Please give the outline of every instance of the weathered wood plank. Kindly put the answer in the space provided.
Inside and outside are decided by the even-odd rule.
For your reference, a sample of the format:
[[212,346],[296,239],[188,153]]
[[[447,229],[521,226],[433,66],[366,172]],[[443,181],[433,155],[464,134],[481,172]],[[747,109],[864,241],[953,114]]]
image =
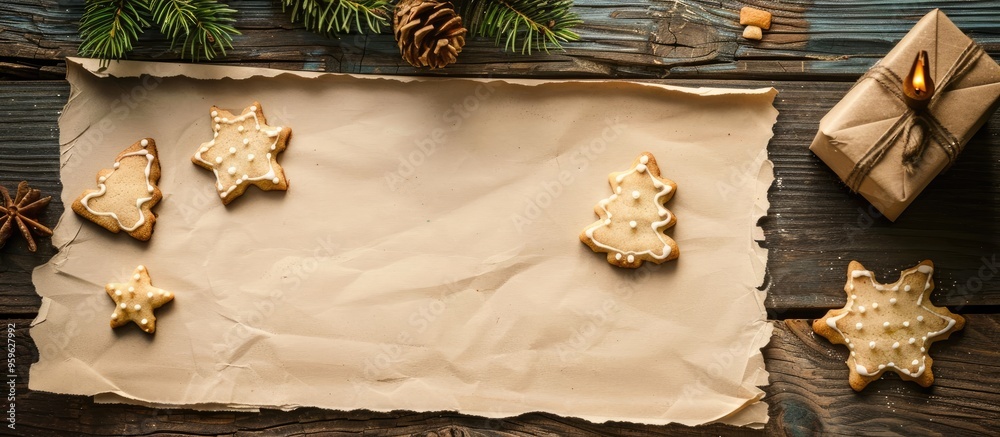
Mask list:
[[[948,341],[934,344],[932,350],[936,383],[928,390],[890,375],[871,384],[865,391],[856,394],[847,383],[846,350],[812,334],[809,320],[794,319],[776,323],[775,335],[764,351],[771,383],[766,388],[771,419],[764,433],[768,435],[916,435],[985,435],[996,432],[995,424],[1000,420],[1000,406],[995,399],[1000,386],[1000,355],[995,346],[1000,340],[1000,315],[967,315],[968,327]],[[158,432],[191,435],[239,434],[244,435],[284,435],[318,433],[352,433],[375,432],[382,435],[492,435],[496,436],[597,434],[604,435],[762,435],[758,431],[719,425],[699,427],[667,426],[648,426],[626,423],[593,424],[583,420],[536,413],[501,419],[491,419],[448,412],[426,413],[401,412],[381,413],[359,410],[345,412],[308,408],[285,412],[267,409],[258,414],[158,409],[135,406],[93,404],[92,398],[28,391],[26,381],[29,365],[38,357],[27,331],[29,319],[0,320],[0,328],[5,330],[8,322],[16,325],[16,422],[19,435],[128,435]]]
[[[415,70],[401,61],[391,35],[350,35],[332,40],[311,33],[292,23],[274,2],[267,0],[229,1],[239,12],[236,25],[243,34],[235,38],[234,49],[214,62],[301,70],[362,73],[459,75],[470,76],[600,77],[757,78],[801,80],[805,73],[813,80],[853,80],[885,53],[907,32],[914,22],[933,7],[940,7],[995,58],[1000,58],[1000,35],[996,31],[996,11],[1000,9],[1000,0],[970,2],[961,0],[901,3],[890,0],[846,2],[835,0],[777,2],[768,0],[739,1],[679,0],[577,0],[575,9],[586,23],[578,29],[582,41],[566,44],[566,50],[523,56],[501,51],[485,38],[470,39],[457,64],[440,71]],[[77,21],[82,13],[83,2],[72,0],[6,0],[0,4],[0,78],[61,78],[64,73],[64,57],[77,54]],[[759,42],[742,39],[737,11],[747,3],[774,12],[774,25]],[[177,60],[177,55],[150,30],[130,58],[146,60]]]

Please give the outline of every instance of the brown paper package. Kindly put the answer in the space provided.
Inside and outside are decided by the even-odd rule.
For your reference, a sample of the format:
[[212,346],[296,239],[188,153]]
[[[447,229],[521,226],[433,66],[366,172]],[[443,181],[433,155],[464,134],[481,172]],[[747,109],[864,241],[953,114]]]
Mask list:
[[[939,10],[935,9],[922,18],[900,42],[858,82],[847,94],[820,122],[819,130],[810,147],[851,189],[860,193],[893,222],[938,174],[952,163],[968,141],[990,116],[1000,101],[1000,67]],[[914,58],[921,49],[930,54],[932,78],[939,86],[924,116],[909,109],[903,101],[900,84],[911,68]]]

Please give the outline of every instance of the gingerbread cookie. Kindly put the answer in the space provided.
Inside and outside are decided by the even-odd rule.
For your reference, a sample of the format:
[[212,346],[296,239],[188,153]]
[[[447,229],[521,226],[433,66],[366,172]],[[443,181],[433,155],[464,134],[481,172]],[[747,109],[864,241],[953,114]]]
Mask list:
[[133,144],[118,155],[111,169],[102,169],[97,176],[98,189],[85,191],[72,205],[73,212],[111,231],[117,233],[123,230],[136,239],[147,241],[151,238],[156,217],[152,209],[163,197],[156,184],[160,176],[160,168],[155,143],[151,138],[145,138]]
[[116,304],[115,309],[111,316],[110,326],[115,329],[130,322],[135,322],[144,331],[151,334],[155,332],[156,326],[156,319],[153,314],[153,310],[160,307],[173,299],[172,293],[152,286],[150,276],[144,266],[138,265],[128,283],[110,283],[106,285],[106,291]]
[[214,138],[210,141],[202,144],[191,159],[195,164],[214,172],[216,179],[216,189],[223,203],[228,204],[244,193],[251,184],[265,190],[287,190],[288,182],[281,167],[277,162],[277,155],[285,149],[292,130],[287,127],[272,127],[267,125],[260,103],[255,102],[238,116],[217,107],[213,106],[210,113],[213,123]]
[[814,321],[813,330],[835,344],[846,344],[850,350],[847,362],[850,372],[849,383],[854,390],[860,391],[869,383],[878,379],[887,369],[898,373],[902,379],[914,381],[926,388],[933,383],[932,360],[928,353],[931,344],[936,341],[947,339],[951,333],[963,329],[964,317],[951,313],[947,308],[931,305],[929,296],[933,290],[933,262],[926,260],[916,266],[902,272],[899,280],[892,284],[883,285],[876,282],[873,274],[856,261],[852,261],[848,268],[845,290],[849,296],[845,308],[828,311],[825,317]]
[[679,252],[676,242],[665,234],[665,230],[675,224],[677,218],[664,207],[664,203],[671,199],[677,189],[674,182],[660,176],[660,170],[652,154],[644,152],[633,163],[629,171],[610,173],[609,182],[614,193],[608,198],[600,201],[594,208],[600,219],[584,229],[579,239],[596,252],[606,252],[608,262],[619,267],[637,268],[645,261],[660,263],[678,258]]

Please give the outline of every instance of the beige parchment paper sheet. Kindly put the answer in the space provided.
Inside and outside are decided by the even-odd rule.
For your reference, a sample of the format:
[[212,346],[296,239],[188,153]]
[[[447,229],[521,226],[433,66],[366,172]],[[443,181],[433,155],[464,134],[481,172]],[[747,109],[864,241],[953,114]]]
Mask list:
[[[765,151],[777,113],[772,106],[775,90],[688,89],[623,82],[558,82],[364,77],[225,67],[123,62],[99,72],[94,60],[69,59],[67,75],[73,90],[60,120],[63,202],[68,206],[125,147],[146,135],[156,139],[162,171],[156,229],[149,244],[110,233],[66,210],[52,239],[60,252],[33,274],[44,305],[31,331],[41,358],[30,370],[30,389],[144,403],[212,408],[319,406],[334,409],[456,411],[495,418],[542,411],[596,421],[699,424],[714,421],[759,427],[768,416],[759,386],[768,384],[760,349],[771,338],[760,289],[767,259],[757,221],[767,210],[766,192],[774,177]],[[665,176],[678,183],[677,195],[666,205],[679,219],[670,233],[682,249],[678,261],[631,271],[614,267],[577,240],[579,232],[595,219],[594,204],[611,194],[606,175],[625,169],[642,150],[654,153]],[[291,180],[288,192],[264,192],[253,188],[227,208],[216,197],[213,175],[189,162],[197,146],[211,138],[209,107],[242,108],[260,100],[270,124],[292,127],[290,146],[278,159]],[[148,266],[154,285],[175,292],[176,300],[157,310],[157,332],[153,337],[134,327],[109,328],[113,304],[102,288],[107,282],[124,280],[139,263]]]

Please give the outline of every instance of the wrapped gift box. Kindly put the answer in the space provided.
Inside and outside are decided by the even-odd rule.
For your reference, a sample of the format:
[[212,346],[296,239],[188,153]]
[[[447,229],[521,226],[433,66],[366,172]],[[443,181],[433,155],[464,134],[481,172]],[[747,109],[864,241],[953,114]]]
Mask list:
[[[939,10],[934,10],[922,18],[896,46],[864,75],[838,104],[821,120],[819,130],[810,147],[851,189],[861,194],[891,220],[895,220],[937,174],[953,163],[967,142],[991,115],[1000,101],[1000,66],[958,28]],[[902,86],[918,53],[923,50],[929,53],[931,77],[936,84],[936,90],[926,110],[913,110],[905,104]]]

